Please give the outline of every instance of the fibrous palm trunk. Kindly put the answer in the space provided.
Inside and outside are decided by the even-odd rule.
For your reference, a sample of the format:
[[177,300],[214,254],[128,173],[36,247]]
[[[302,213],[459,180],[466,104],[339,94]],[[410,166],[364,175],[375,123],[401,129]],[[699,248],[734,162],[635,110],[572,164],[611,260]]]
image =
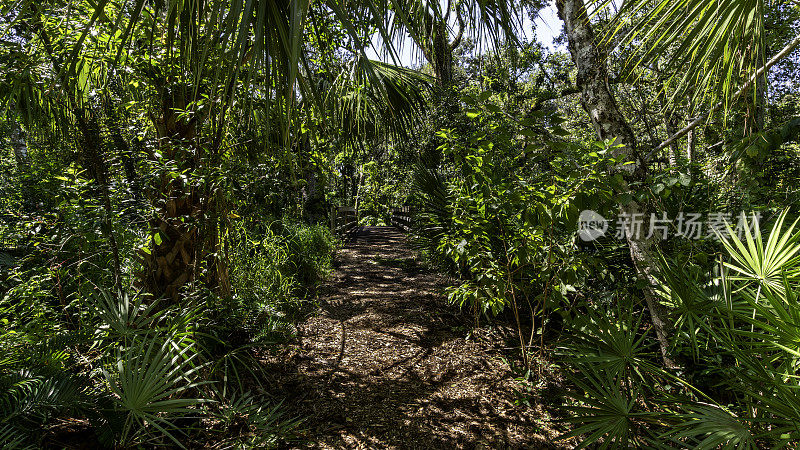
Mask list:
[[213,194],[198,176],[204,162],[195,142],[197,125],[194,119],[187,119],[179,113],[186,109],[186,88],[162,88],[162,104],[160,115],[152,118],[158,135],[161,158],[177,166],[178,171],[168,170],[160,174],[150,195],[156,213],[150,221],[151,229],[150,248],[140,252],[144,270],[139,274],[140,282],[146,290],[155,296],[178,300],[186,287],[201,277],[206,286],[214,289],[221,286],[227,295],[227,271],[218,256],[218,235],[219,218],[214,214],[217,205]]

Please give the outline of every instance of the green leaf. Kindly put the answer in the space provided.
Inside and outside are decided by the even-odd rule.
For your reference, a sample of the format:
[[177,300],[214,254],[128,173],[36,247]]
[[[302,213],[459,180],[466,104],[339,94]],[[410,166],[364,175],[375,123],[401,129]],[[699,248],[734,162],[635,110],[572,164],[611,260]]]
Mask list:
[[570,132],[559,126],[557,126],[552,128],[552,133],[557,136],[562,137],[569,136]]

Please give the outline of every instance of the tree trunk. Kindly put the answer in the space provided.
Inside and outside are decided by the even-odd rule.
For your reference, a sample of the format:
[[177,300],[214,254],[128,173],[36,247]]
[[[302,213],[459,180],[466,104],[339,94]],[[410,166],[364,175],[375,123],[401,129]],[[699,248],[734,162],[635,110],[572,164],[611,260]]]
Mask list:
[[11,139],[11,143],[19,171],[27,172],[30,167],[30,161],[27,148],[27,145],[24,133],[19,125],[16,121],[13,121],[12,126]]
[[139,200],[141,197],[139,186],[139,178],[137,174],[135,165],[134,154],[124,137],[120,125],[121,119],[116,108],[112,103],[112,98],[104,98],[104,123],[116,148],[116,152],[120,159],[124,170],[126,180],[128,181],[130,192],[135,200]]
[[354,208],[356,212],[356,216],[357,220],[360,219],[360,215],[359,211],[361,195],[361,188],[363,183],[364,175],[363,168],[360,166],[359,171],[358,181],[356,185],[356,193],[354,201]]
[[[755,109],[748,115],[753,116],[749,119],[752,123],[751,127],[752,132],[759,132],[764,131],[767,103],[766,98],[767,88],[766,84],[768,75],[766,71],[762,76],[758,77],[755,83],[756,87],[755,94],[755,104],[751,107]],[[765,55],[768,50],[763,46],[759,46],[759,50],[756,56],[757,60],[757,67],[763,66],[766,61]]]
[[[33,26],[40,38],[56,73],[61,74],[62,86],[70,108],[75,116],[80,134],[81,155],[79,159],[91,178],[96,181],[100,189],[100,196],[105,212],[103,231],[107,238],[111,248],[114,267],[114,274],[115,287],[118,293],[122,293],[121,264],[118,245],[114,232],[111,217],[113,213],[110,198],[108,173],[102,150],[103,143],[97,117],[94,111],[78,102],[74,96],[70,80],[61,69],[61,61],[55,56],[49,36],[43,29],[41,22],[37,21]],[[38,13],[34,7],[34,12]]]
[[86,169],[90,177],[97,183],[99,190],[99,196],[104,208],[104,233],[108,240],[112,253],[112,259],[114,266],[114,274],[115,288],[119,294],[123,291],[121,276],[121,263],[118,244],[115,236],[111,218],[114,213],[111,203],[109,187],[109,176],[102,150],[103,142],[97,116],[93,110],[83,107],[74,110],[81,136],[80,142],[81,146],[81,153],[80,157],[82,166]]
[[427,13],[425,19],[424,29],[425,37],[425,42],[422,46],[424,56],[433,67],[435,77],[439,86],[443,88],[448,88],[452,85],[453,79],[453,51],[460,43],[463,35],[464,27],[463,19],[456,5],[456,16],[458,20],[460,28],[458,33],[452,42],[449,41],[447,19],[449,18],[450,10],[448,4],[448,12],[446,16],[441,18],[436,18],[433,14]]
[[200,227],[207,219],[208,200],[204,199],[195,183],[194,176],[197,172],[197,163],[193,146],[196,130],[196,122],[181,117],[178,111],[184,110],[187,103],[184,87],[162,87],[162,102],[160,114],[152,119],[156,128],[160,152],[164,160],[173,161],[178,170],[188,175],[185,179],[170,172],[162,173],[150,197],[156,212],[150,223],[151,227],[150,250],[140,252],[143,262],[143,271],[139,274],[140,282],[147,291],[157,298],[166,297],[176,301],[187,284],[194,282],[201,269],[203,240]]
[[[673,169],[677,166],[678,162],[678,156],[680,152],[677,141],[671,144],[668,149],[668,156],[670,168]],[[667,136],[670,136],[674,134],[676,130],[675,114],[669,110],[665,115],[664,119]]]
[[9,119],[12,121],[11,144],[17,165],[17,169],[20,179],[20,184],[23,201],[23,206],[26,211],[32,211],[37,209],[37,204],[36,199],[33,194],[32,183],[30,168],[31,164],[27,146],[26,136],[19,124],[14,119]]
[[[647,168],[638,151],[634,133],[618,107],[616,100],[609,87],[605,55],[598,46],[586,10],[583,0],[556,0],[559,15],[564,23],[571,55],[577,69],[576,83],[581,92],[581,104],[589,115],[598,136],[601,140],[615,139],[615,144],[622,144],[613,152],[634,164],[619,167],[615,170],[622,172],[627,183],[645,179]],[[653,272],[656,265],[653,249],[655,242],[660,237],[656,234],[650,240],[642,237],[643,232],[633,236],[626,236],[630,251],[631,258],[639,276],[648,282],[648,287],[643,292],[650,314],[665,365],[672,368],[674,364],[668,356],[669,340],[669,332],[665,320],[666,312],[660,302],[654,288],[657,284]],[[633,201],[625,205],[621,205],[621,213],[631,217],[641,213],[644,218],[647,211],[646,206]]]
[[452,52],[447,37],[447,24],[442,21],[436,24],[432,38],[433,50],[433,63],[436,77],[442,87],[448,87],[452,85]]
[[[696,130],[692,129],[687,134],[687,142],[686,157],[689,163],[691,163],[694,161],[696,137]],[[690,99],[687,110],[690,115],[693,111],[693,104]],[[691,122],[691,118],[689,121]]]

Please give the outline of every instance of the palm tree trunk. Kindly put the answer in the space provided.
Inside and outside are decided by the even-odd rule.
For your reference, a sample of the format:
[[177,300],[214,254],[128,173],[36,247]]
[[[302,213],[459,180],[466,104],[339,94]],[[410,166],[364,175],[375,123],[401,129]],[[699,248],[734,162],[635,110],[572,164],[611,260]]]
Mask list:
[[457,5],[455,13],[460,27],[459,31],[451,43],[449,40],[448,25],[447,21],[451,11],[449,3],[446,17],[437,18],[432,14],[427,14],[424,26],[425,38],[425,42],[422,49],[425,57],[432,66],[434,70],[435,77],[439,86],[443,88],[449,88],[453,82],[453,50],[458,47],[462,39],[464,28],[464,22]]
[[198,166],[192,144],[196,133],[196,122],[181,117],[177,111],[184,110],[187,103],[184,87],[161,87],[162,104],[159,116],[152,118],[157,132],[160,153],[164,159],[172,161],[178,166],[178,170],[189,175],[186,179],[167,173],[162,174],[150,196],[156,212],[150,223],[151,229],[150,250],[140,252],[144,268],[139,275],[141,285],[156,298],[163,297],[178,300],[184,287],[196,279],[201,269],[203,241],[200,225],[207,221],[208,203],[194,184],[193,178],[197,174]]

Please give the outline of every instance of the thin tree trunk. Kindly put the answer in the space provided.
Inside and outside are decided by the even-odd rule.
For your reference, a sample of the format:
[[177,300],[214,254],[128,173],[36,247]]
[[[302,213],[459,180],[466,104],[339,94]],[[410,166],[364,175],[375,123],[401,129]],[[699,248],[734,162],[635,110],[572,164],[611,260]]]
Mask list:
[[56,73],[62,74],[61,79],[68,103],[77,120],[78,128],[81,134],[81,154],[79,158],[91,177],[98,183],[105,213],[104,220],[105,224],[103,232],[107,237],[113,258],[115,287],[118,293],[122,293],[122,280],[121,263],[118,244],[114,232],[111,217],[113,213],[110,199],[108,170],[102,152],[102,139],[97,118],[93,111],[83,106],[75,98],[72,90],[70,81],[61,70],[61,63],[55,55],[49,36],[43,29],[40,23],[35,23],[34,29],[42,40],[44,47]]
[[115,107],[111,104],[112,100],[109,97],[104,100],[104,124],[107,129],[116,148],[116,152],[122,162],[122,166],[132,195],[135,200],[139,200],[141,197],[139,187],[139,182],[132,150],[125,139],[120,128],[120,123],[121,119]]
[[[767,88],[766,84],[768,73],[765,73],[756,79],[756,99],[755,104],[751,106],[754,108],[752,120],[753,124],[751,128],[753,132],[759,132],[764,130],[767,104],[766,99]],[[757,65],[759,66],[763,65],[766,60],[765,57],[767,50],[764,46],[759,46],[759,51],[757,57]]]
[[[689,163],[691,163],[694,161],[695,151],[694,152],[696,141],[696,130],[692,129],[687,134],[687,143],[686,156]],[[690,98],[688,109],[688,114],[692,114],[693,110],[693,104]],[[675,135],[672,132],[671,135]]]
[[[581,92],[581,104],[589,115],[599,138],[603,140],[615,139],[615,143],[622,146],[615,149],[615,155],[635,163],[618,167],[627,182],[644,180],[647,168],[638,151],[634,133],[618,107],[616,100],[609,87],[605,55],[597,45],[594,33],[589,20],[583,0],[556,0],[559,15],[564,23],[571,55],[577,69],[576,83]],[[641,233],[626,236],[630,251],[630,255],[637,272],[648,284],[643,293],[647,304],[665,365],[672,368],[674,364],[668,355],[670,331],[665,320],[666,312],[659,301],[655,290],[656,282],[653,272],[656,265],[653,248],[658,235],[653,236],[649,239],[643,238]],[[630,218],[644,217],[648,209],[634,200],[625,205],[621,205],[621,213]]]
[[27,148],[27,144],[24,133],[19,125],[15,120],[12,124],[11,141],[12,148],[17,162],[18,170],[27,172],[30,167],[30,161]]
[[31,164],[27,144],[26,137],[18,122],[12,119],[11,144],[17,165],[17,170],[20,177],[20,186],[25,210],[32,211],[37,208],[37,203],[34,197],[31,184],[30,171]]
[[81,156],[82,164],[87,170],[92,179],[99,185],[100,197],[104,210],[104,230],[112,252],[112,259],[114,266],[114,281],[117,292],[121,294],[123,290],[122,285],[121,261],[119,252],[119,248],[114,231],[111,218],[114,213],[110,200],[109,179],[108,171],[102,151],[103,143],[97,118],[93,111],[82,108],[76,108],[75,113],[81,134]]
[[361,188],[363,183],[364,175],[363,168],[359,168],[359,174],[358,181],[356,187],[356,193],[354,203],[354,207],[356,214],[357,220],[360,220],[360,215],[359,210],[361,194]]
[[[677,142],[673,142],[669,147],[668,154],[669,163],[671,168],[676,168],[678,161],[678,156],[680,152]],[[674,135],[675,131],[675,116],[673,112],[670,111],[666,113],[664,120],[665,128],[668,136]]]

